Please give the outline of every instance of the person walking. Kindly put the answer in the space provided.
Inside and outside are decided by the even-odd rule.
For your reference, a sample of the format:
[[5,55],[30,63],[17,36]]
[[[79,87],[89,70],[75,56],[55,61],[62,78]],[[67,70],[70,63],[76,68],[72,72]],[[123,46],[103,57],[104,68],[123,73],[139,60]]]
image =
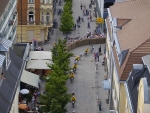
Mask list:
[[81,3],[80,7],[82,11],[82,9],[83,5]]
[[90,20],[92,23],[92,15],[90,15]]
[[86,27],[90,28],[90,23],[88,21],[88,26]]
[[85,16],[85,10],[83,10],[83,16]]
[[101,52],[101,45],[99,48],[99,55],[103,54]]
[[80,15],[78,18],[78,19],[80,23],[81,18]]
[[76,30],[76,24],[74,24],[74,30]]
[[96,57],[99,62],[99,53],[97,51],[96,56]]
[[98,101],[99,111],[101,111],[101,102],[98,98]]

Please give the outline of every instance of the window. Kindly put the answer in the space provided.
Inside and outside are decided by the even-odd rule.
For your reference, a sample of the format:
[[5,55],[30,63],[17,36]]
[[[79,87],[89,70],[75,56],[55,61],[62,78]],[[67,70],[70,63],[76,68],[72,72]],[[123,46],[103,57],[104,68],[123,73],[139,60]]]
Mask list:
[[29,0],[29,3],[34,3],[34,0]]
[[50,20],[49,13],[46,13],[46,21],[49,22]]
[[33,12],[29,12],[29,19],[30,23],[32,21],[34,21],[34,16]]
[[50,0],[47,0],[46,3],[49,4],[50,4]]
[[42,2],[44,5],[45,0],[41,0],[41,4]]
[[42,22],[44,22],[44,13],[42,11]]

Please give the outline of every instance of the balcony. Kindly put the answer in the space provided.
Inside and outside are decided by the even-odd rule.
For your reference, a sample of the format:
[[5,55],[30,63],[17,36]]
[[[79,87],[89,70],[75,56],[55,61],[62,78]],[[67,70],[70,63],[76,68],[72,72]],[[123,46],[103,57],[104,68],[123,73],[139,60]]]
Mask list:
[[28,24],[31,25],[35,25],[35,21],[28,21]]
[[[5,37],[7,39],[9,39],[11,33],[13,29],[13,28],[15,25],[17,18],[16,16],[15,19],[10,21],[8,30],[7,31]],[[13,40],[12,39],[12,41],[13,41]]]
[[13,2],[9,8],[9,9],[5,15],[4,14],[4,18],[1,24],[0,25],[0,32],[2,32],[7,24],[10,18],[11,17],[16,6],[16,0],[14,1]]
[[40,9],[43,10],[52,10],[52,4],[41,4]]
[[52,22],[45,22],[41,21],[41,23],[40,21],[41,25],[48,26],[52,26]]

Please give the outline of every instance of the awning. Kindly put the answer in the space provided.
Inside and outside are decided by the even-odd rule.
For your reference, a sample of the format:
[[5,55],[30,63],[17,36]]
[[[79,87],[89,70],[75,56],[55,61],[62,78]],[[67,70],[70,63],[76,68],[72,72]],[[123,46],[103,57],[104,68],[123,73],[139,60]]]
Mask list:
[[30,51],[29,56],[30,61],[31,60],[34,59],[38,59],[51,60],[52,58],[52,52],[50,51]]
[[27,84],[38,88],[39,87],[38,84],[39,79],[39,75],[34,74],[25,70],[23,70],[21,77],[21,81]]
[[48,64],[52,64],[52,61],[50,60],[29,60],[27,63],[27,64],[26,68],[29,69],[51,69],[46,65]]
[[102,81],[103,87],[104,90],[109,90],[110,88],[110,81],[108,80],[104,80]]
[[5,59],[5,56],[0,54],[0,66],[1,68]]

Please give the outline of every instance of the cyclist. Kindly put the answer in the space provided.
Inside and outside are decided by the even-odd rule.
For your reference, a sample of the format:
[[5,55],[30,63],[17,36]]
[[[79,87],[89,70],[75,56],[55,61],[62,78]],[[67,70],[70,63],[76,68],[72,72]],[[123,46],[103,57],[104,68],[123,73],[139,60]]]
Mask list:
[[73,101],[76,102],[76,97],[73,95],[71,99],[72,103]]
[[80,59],[80,57],[78,56],[76,56],[75,61],[79,61]]
[[74,73],[72,73],[74,72],[70,73],[70,79],[73,78],[74,80]]
[[77,67],[77,64],[74,63],[73,68],[74,69],[78,68]]
[[80,58],[80,60],[83,55],[81,52],[79,56]]
[[91,50],[90,52],[93,53],[94,49],[94,45],[93,47],[92,45]]
[[84,54],[87,55],[88,51],[89,51],[88,48],[86,49]]

